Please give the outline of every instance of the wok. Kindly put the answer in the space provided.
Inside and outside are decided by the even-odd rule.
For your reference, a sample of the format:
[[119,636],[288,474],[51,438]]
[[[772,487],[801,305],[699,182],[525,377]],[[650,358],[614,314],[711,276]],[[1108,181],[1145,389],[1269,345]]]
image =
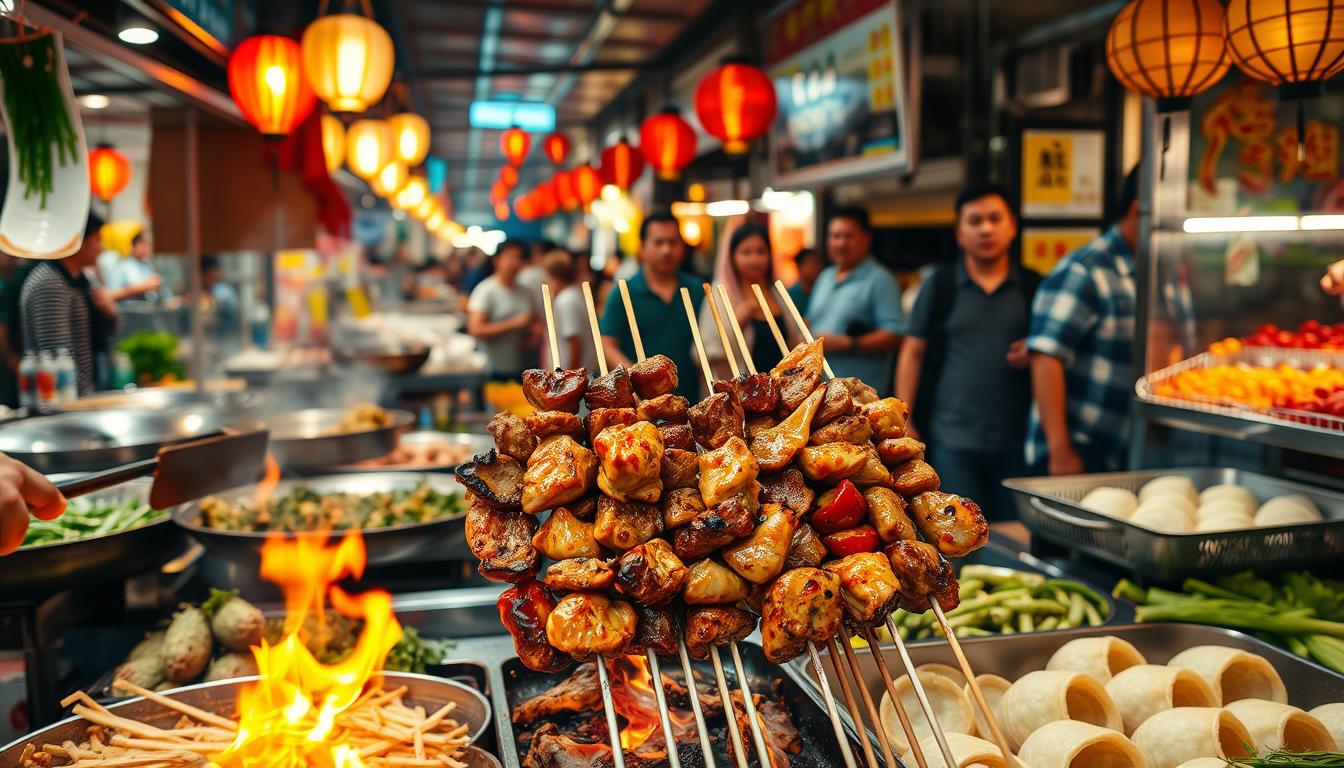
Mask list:
[[360,366],[370,367],[391,375],[407,375],[419,371],[429,359],[431,352],[430,347],[421,345],[381,344],[370,344],[333,347],[333,356],[339,362]]
[[235,411],[259,405],[261,398],[256,392],[208,391],[201,394],[192,389],[178,389],[162,387],[154,387],[122,391],[100,392],[57,405],[56,410],[62,413],[67,412],[124,409],[155,411],[194,406],[207,406],[229,411]]
[[387,427],[349,432],[340,431],[342,421],[348,412],[348,408],[310,408],[265,417],[264,421],[270,432],[269,450],[283,469],[297,470],[330,467],[349,464],[386,455],[395,449],[400,435],[414,424],[414,416],[409,411],[389,410],[393,423]]
[[[489,434],[471,433],[456,433],[424,430],[408,432],[400,436],[399,447],[405,448],[410,447],[443,445],[452,446],[463,446],[467,453],[467,460],[478,454],[487,452],[494,447],[493,439]],[[413,466],[381,465],[377,466],[361,464],[343,465],[331,468],[332,473],[360,473],[398,471],[437,472],[447,472],[456,468],[457,462],[438,465],[421,465]]]

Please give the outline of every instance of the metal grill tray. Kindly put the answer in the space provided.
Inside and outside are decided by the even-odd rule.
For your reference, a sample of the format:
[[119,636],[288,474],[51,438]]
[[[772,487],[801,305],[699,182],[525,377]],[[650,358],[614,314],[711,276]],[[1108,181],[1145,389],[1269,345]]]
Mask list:
[[[1235,469],[1202,467],[1137,471],[1005,480],[1004,485],[1014,492],[1020,518],[1032,534],[1125,569],[1146,581],[1177,582],[1185,578],[1251,569],[1259,570],[1304,567],[1344,556],[1344,495],[1317,487]],[[1284,494],[1301,494],[1312,498],[1326,519],[1316,523],[1187,534],[1166,534],[1085,510],[1077,504],[1089,491],[1105,485],[1137,492],[1146,482],[1164,475],[1186,476],[1200,489],[1224,482],[1244,486],[1262,501]]]

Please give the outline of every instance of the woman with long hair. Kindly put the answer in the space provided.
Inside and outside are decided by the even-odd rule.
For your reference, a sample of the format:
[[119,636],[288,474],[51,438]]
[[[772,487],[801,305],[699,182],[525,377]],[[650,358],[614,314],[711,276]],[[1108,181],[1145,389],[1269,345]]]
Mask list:
[[[736,317],[750,350],[757,370],[766,371],[773,367],[783,358],[769,327],[752,286],[759,285],[766,298],[772,315],[781,329],[786,327],[774,289],[775,272],[768,230],[760,224],[745,222],[734,229],[716,260],[713,283],[725,285]],[[732,373],[708,304],[700,312],[701,334],[716,378],[728,378]],[[740,361],[741,355],[729,328],[730,341],[734,343],[733,353]],[[720,297],[715,287],[716,300]]]

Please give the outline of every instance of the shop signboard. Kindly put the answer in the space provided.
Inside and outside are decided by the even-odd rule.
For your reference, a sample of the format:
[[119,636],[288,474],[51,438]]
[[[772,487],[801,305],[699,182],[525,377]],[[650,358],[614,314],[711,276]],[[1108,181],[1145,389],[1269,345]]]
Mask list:
[[165,0],[166,4],[181,15],[176,20],[181,24],[184,20],[195,25],[227,48],[232,42],[235,13],[235,0]]
[[1103,216],[1104,194],[1104,132],[1100,130],[1049,130],[1027,129],[1021,133],[1021,216],[1028,218],[1061,219],[1099,219]]
[[765,57],[768,72],[775,85],[779,108],[770,143],[771,165],[775,187],[797,187],[912,169],[914,158],[907,113],[904,59],[898,0],[790,0],[767,18],[764,31]]
[[1021,238],[1021,260],[1023,266],[1036,272],[1041,275],[1047,275],[1064,256],[1080,248],[1100,236],[1102,229],[1095,227],[1033,227],[1023,227]]

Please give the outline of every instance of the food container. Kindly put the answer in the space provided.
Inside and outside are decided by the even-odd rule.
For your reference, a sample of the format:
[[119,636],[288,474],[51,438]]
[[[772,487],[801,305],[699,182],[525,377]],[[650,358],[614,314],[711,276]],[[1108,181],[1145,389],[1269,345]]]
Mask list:
[[[1344,494],[1236,469],[1208,467],[1152,470],[1006,480],[1004,485],[1014,492],[1020,518],[1033,535],[1120,567],[1144,581],[1177,582],[1185,578],[1253,569],[1299,568],[1336,559],[1344,554]],[[1285,494],[1301,494],[1313,499],[1324,517],[1321,522],[1226,531],[1171,534],[1156,531],[1086,510],[1077,503],[1091,490],[1106,485],[1136,492],[1149,481],[1164,475],[1188,476],[1198,489],[1218,484],[1240,484],[1262,500]]]
[[265,417],[264,421],[270,432],[269,450],[283,469],[298,470],[338,466],[386,455],[395,449],[400,435],[414,424],[414,414],[398,410],[388,411],[392,422],[386,427],[343,432],[341,426],[349,408],[309,408]]
[[380,344],[364,344],[334,347],[332,351],[336,361],[350,365],[366,367],[391,375],[408,375],[419,371],[430,358],[431,348],[425,345]]
[[45,474],[72,472],[91,472],[154,457],[160,447],[215,432],[227,425],[244,427],[246,419],[232,420],[220,410],[210,406],[198,405],[155,411],[122,409],[76,412],[34,418],[0,425],[0,451]]
[[495,446],[490,434],[445,432],[424,430],[409,432],[401,435],[398,444],[398,450],[386,456],[354,464],[342,465],[330,468],[333,473],[357,473],[401,471],[448,472],[456,468],[458,461],[408,465],[380,463],[404,449],[416,450],[438,446],[460,449],[465,461],[478,454],[486,452]]

